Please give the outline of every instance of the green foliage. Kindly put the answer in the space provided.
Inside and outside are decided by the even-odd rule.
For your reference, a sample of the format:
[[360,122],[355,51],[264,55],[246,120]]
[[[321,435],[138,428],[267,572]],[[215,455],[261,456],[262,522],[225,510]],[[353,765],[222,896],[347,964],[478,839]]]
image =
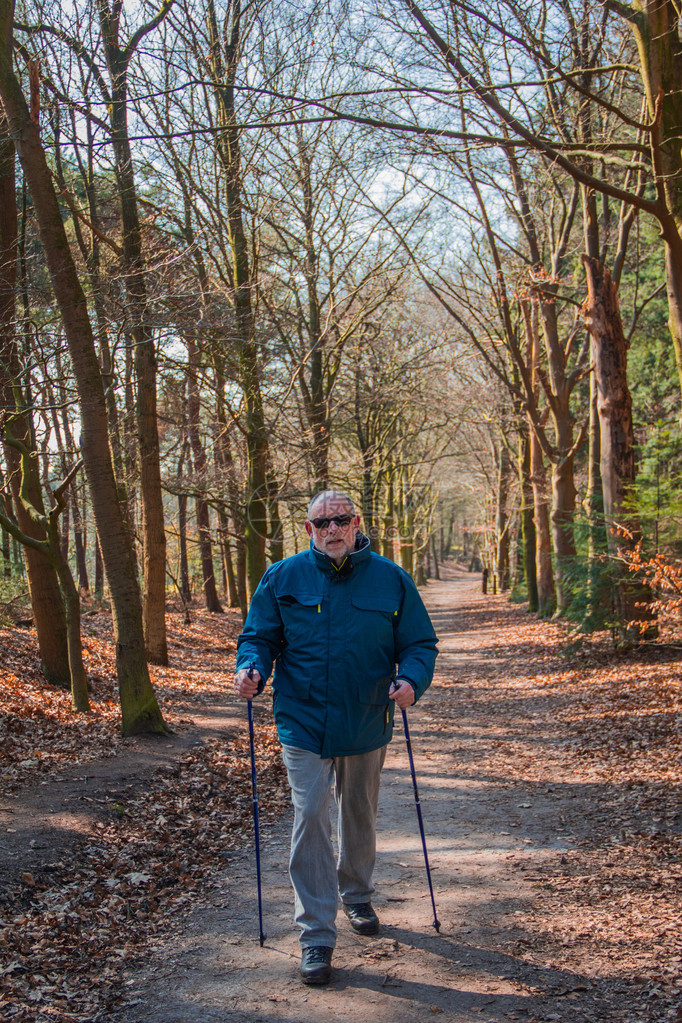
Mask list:
[[32,616],[31,607],[25,579],[19,574],[15,574],[9,577],[0,576],[0,627],[12,627],[18,619],[28,618]]
[[[606,547],[603,518],[598,514],[592,516],[592,521],[585,513],[577,513],[575,520],[574,534],[576,545],[576,558],[566,566],[566,584],[570,597],[564,618],[575,626],[579,632],[589,633],[614,629],[617,625],[613,597],[613,582],[614,566],[605,551]],[[595,552],[590,556],[590,548]]]
[[657,420],[641,430],[642,442],[638,449],[638,473],[631,497],[631,502],[641,527],[646,547],[665,551],[678,557],[682,552],[682,439],[677,421],[667,421]]

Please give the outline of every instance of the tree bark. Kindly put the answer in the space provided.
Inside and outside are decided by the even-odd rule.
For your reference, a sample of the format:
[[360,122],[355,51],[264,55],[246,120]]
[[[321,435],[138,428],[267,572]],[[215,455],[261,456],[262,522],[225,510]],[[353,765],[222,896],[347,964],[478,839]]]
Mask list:
[[119,37],[122,3],[109,4],[104,0],[98,0],[100,23],[111,87],[109,107],[121,219],[125,274],[125,293],[134,345],[134,361],[136,384],[136,413],[140,482],[140,499],[144,589],[143,624],[147,657],[153,664],[168,665],[165,617],[166,577],[166,549],[157,418],[156,349],[152,330],[149,323],[145,264],[135,178],[127,119],[127,73],[132,50],[129,46],[121,47]]
[[622,643],[639,639],[639,629],[629,624],[648,616],[636,605],[643,600],[642,585],[636,582],[618,557],[620,550],[634,547],[641,536],[639,526],[632,504],[628,505],[636,475],[632,402],[627,381],[627,344],[623,329],[616,288],[608,270],[604,268],[599,260],[584,256],[583,260],[586,269],[588,292],[585,314],[586,325],[593,340],[594,365],[600,432],[600,465],[607,543],[612,562],[619,635]]
[[268,483],[268,519],[270,526],[268,538],[269,544],[269,556],[271,564],[284,559],[284,540],[283,525],[279,509],[278,490],[277,483],[274,474],[269,476]]
[[89,582],[85,552],[84,522],[82,517],[75,486],[72,486],[70,498],[73,515],[74,543],[77,573],[78,586],[79,592],[89,593]]
[[509,588],[509,523],[506,505],[511,473],[509,452],[506,444],[503,440],[500,446],[498,464],[498,475],[496,501],[495,571],[496,592],[502,593]]
[[[11,579],[12,575],[10,533],[2,526],[1,535],[1,542],[3,562],[3,577],[6,579]],[[4,509],[9,518],[12,516],[12,507],[9,497],[5,494],[4,501]],[[4,500],[0,495],[0,503]]]
[[224,569],[226,580],[226,590],[229,607],[234,608],[239,606],[236,577],[233,563],[232,550],[228,532],[228,520],[225,514],[221,512],[221,526]]
[[432,534],[430,539],[431,541],[431,549],[433,560],[433,568],[436,581],[441,579],[439,567],[437,543],[435,534]]
[[[189,604],[192,598],[189,574],[187,539],[187,510],[188,498],[181,486],[178,496],[178,536],[180,571],[180,594],[185,604]],[[182,444],[177,470],[177,478],[181,482],[185,459],[189,456],[189,443],[185,437]]]
[[199,352],[195,341],[191,338],[186,338],[188,357],[187,382],[187,425],[189,440],[191,444],[196,485],[199,494],[196,499],[195,505],[205,604],[208,611],[215,613],[224,613],[217,592],[210,525],[209,505],[204,495],[205,490],[207,458],[205,448],[200,436],[200,403],[198,374],[199,360]]
[[[16,399],[21,377],[21,369],[15,330],[17,245],[18,241],[14,145],[8,134],[7,124],[3,116],[0,122],[0,402],[3,412],[12,416],[12,434],[34,451],[32,418],[28,409],[18,409]],[[23,546],[29,593],[38,643],[41,670],[48,681],[62,687],[69,687],[70,681],[65,610],[56,569],[42,549]],[[46,539],[44,531],[40,525],[29,518],[20,500],[22,483],[26,487],[33,505],[44,514],[44,507],[36,457],[22,461],[15,449],[6,444],[4,450],[16,512],[17,524],[23,533],[41,541]],[[22,481],[24,471],[31,477]]]
[[391,560],[395,560],[395,507],[393,473],[393,469],[389,466],[385,473],[384,504],[384,510],[382,522],[381,555]]
[[68,486],[69,478],[55,493],[55,504],[48,517],[44,511],[33,507],[29,495],[31,475],[27,464],[32,458],[32,450],[16,438],[7,429],[7,444],[12,446],[19,455],[22,465],[22,483],[19,500],[27,517],[35,526],[40,524],[43,539],[23,533],[18,525],[0,511],[0,516],[3,526],[25,546],[40,552],[49,559],[59,577],[66,608],[67,638],[69,666],[69,680],[73,711],[87,713],[90,709],[87,680],[83,662],[80,626],[80,599],[67,558],[63,552],[58,526],[58,517],[65,507],[63,492]]
[[95,596],[100,600],[103,596],[104,588],[104,569],[103,562],[99,540],[95,531],[94,557],[95,559]]
[[235,109],[235,85],[241,45],[241,0],[230,0],[222,32],[218,30],[214,0],[208,0],[207,9],[212,65],[221,131],[218,142],[218,151],[225,175],[224,195],[227,214],[226,223],[231,253],[232,295],[239,355],[240,384],[244,394],[247,461],[247,485],[244,534],[249,595],[253,594],[266,568],[268,439],[260,383],[259,345],[256,337],[252,301],[252,285],[249,253],[243,219],[240,132]]
[[400,563],[402,568],[412,576],[415,570],[414,513],[409,479],[407,470],[403,469],[401,475],[401,484],[398,491],[400,532]]
[[305,237],[306,256],[303,270],[308,295],[309,387],[302,390],[310,435],[310,455],[313,468],[315,493],[326,489],[329,481],[329,453],[331,440],[329,416],[329,401],[324,382],[323,343],[320,307],[317,288],[318,264],[314,232],[314,213],[311,163],[305,142],[299,133],[298,148],[299,160],[298,177],[303,196],[303,222]]
[[539,603],[536,558],[537,539],[534,518],[534,502],[531,472],[531,431],[527,423],[520,419],[518,464],[522,499],[520,518],[521,522],[522,564],[528,599],[528,610],[532,612],[538,611]]
[[12,66],[12,29],[13,3],[9,0],[0,0],[0,94],[36,212],[41,240],[56,300],[62,316],[78,392],[82,428],[81,445],[103,557],[112,596],[117,668],[122,714],[122,727],[125,734],[140,732],[165,732],[165,727],[150,681],[145,656],[140,599],[129,538],[124,527],[111,460],[103,383],[85,298],[69,245],[52,178],[40,140],[38,127],[33,121]]
[[647,98],[649,115],[652,119],[650,142],[658,195],[661,200],[662,211],[659,217],[665,249],[667,295],[669,314],[668,324],[673,344],[680,383],[682,389],[682,155],[679,141],[682,134],[682,41],[680,37],[680,8],[670,0],[643,0],[630,6],[629,22],[639,51],[641,75]]
[[[601,433],[598,406],[598,391],[595,373],[590,374],[590,423],[588,453],[588,484],[585,502],[588,519],[589,534],[588,545],[588,573],[587,606],[584,626],[587,632],[604,626],[611,618],[612,604],[612,592],[607,576],[606,556],[608,549],[604,519],[604,508],[600,466]],[[592,340],[592,361],[593,367],[595,362],[594,340]]]
[[239,491],[230,443],[225,393],[226,382],[223,361],[219,355],[214,353],[214,362],[216,397],[216,418],[218,429],[215,452],[217,463],[224,475],[227,494],[227,503],[234,528],[235,542],[235,580],[238,603],[244,620],[248,609],[248,596],[246,576],[246,556],[244,510]]
[[[541,445],[532,417],[528,414],[529,455],[530,459],[530,478],[533,494],[533,519],[536,537],[535,570],[537,584],[538,610],[541,616],[547,617],[554,613],[556,605],[551,543],[547,473]],[[524,302],[522,306],[526,336],[528,369],[534,401],[537,408],[539,391],[538,370],[539,348],[539,311],[537,302]]]
[[68,563],[59,546],[58,536],[53,537],[53,551],[57,573],[58,573],[64,597],[66,612],[68,651],[71,682],[72,709],[77,712],[88,712],[90,707],[87,678],[82,653],[80,596]]

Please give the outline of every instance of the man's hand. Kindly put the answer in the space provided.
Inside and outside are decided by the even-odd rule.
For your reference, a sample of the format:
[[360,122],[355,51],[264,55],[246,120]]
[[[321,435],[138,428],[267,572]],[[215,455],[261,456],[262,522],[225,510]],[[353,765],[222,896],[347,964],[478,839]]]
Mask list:
[[241,669],[235,674],[234,687],[237,694],[246,699],[252,699],[257,695],[261,677],[258,671],[254,668],[249,675],[249,669]]
[[396,679],[389,693],[389,698],[395,700],[400,709],[405,709],[415,703],[415,693],[411,684],[407,680]]

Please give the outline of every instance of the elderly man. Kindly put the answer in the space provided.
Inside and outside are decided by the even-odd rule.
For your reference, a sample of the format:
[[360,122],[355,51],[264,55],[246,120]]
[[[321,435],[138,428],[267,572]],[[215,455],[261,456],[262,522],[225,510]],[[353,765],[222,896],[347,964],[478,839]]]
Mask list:
[[[310,549],[271,565],[255,593],[238,647],[235,690],[247,700],[260,693],[273,668],[274,713],[295,810],[289,870],[295,894],[295,918],[300,930],[302,981],[322,985],[330,979],[339,895],[353,930],[363,935],[377,933],[380,924],[371,904],[376,847],[375,830],[380,774],[392,732],[394,705],[409,708],[431,683],[436,654],[436,635],[411,577],[391,561],[371,552],[368,538],[359,532],[359,517],[348,494],[331,490],[317,494],[310,503],[305,528],[311,539]],[[329,808],[333,787],[339,810],[337,862],[332,848]]]

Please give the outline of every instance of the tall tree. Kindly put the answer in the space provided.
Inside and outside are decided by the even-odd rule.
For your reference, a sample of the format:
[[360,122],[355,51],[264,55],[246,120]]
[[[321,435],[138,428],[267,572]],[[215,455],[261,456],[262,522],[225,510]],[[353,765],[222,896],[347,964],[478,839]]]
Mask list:
[[117,669],[124,733],[165,731],[165,726],[150,682],[145,654],[141,604],[130,540],[121,512],[111,458],[103,383],[86,302],[66,233],[52,177],[40,139],[38,126],[32,118],[13,66],[13,23],[14,5],[12,0],[0,0],[0,94],[16,149],[32,196],[38,222],[41,241],[57,303],[62,317],[78,391],[82,430],[82,452],[104,561],[112,597]]
[[133,341],[136,382],[136,413],[138,434],[144,591],[144,630],[147,655],[151,662],[163,665],[168,663],[165,620],[166,552],[157,414],[156,347],[149,314],[144,255],[133,158],[130,144],[128,124],[128,73],[130,62],[141,42],[166,16],[174,0],[164,0],[153,18],[139,26],[125,43],[121,38],[123,0],[96,0],[110,83],[109,93],[106,97],[110,114],[119,198],[125,271],[125,290]]
[[266,568],[265,547],[267,532],[267,468],[268,440],[260,381],[261,367],[252,296],[254,282],[243,213],[243,173],[240,138],[241,130],[235,101],[238,76],[245,38],[245,29],[241,0],[227,0],[223,17],[224,30],[219,30],[214,0],[208,0],[206,9],[210,49],[208,65],[218,111],[217,151],[224,175],[224,198],[231,255],[232,291],[239,368],[245,408],[245,438],[247,453],[247,489],[245,515],[245,537],[247,572],[250,594],[254,592]]
[[69,668],[65,611],[56,571],[45,551],[40,545],[45,539],[44,523],[40,518],[31,519],[21,498],[22,490],[40,515],[45,513],[34,441],[34,431],[29,402],[22,382],[25,378],[18,349],[16,330],[17,243],[18,239],[14,144],[8,133],[7,123],[3,115],[0,125],[0,402],[3,418],[11,417],[13,434],[33,455],[22,460],[15,446],[5,445],[5,455],[19,528],[22,533],[38,541],[38,545],[26,544],[24,550],[29,592],[38,642],[41,667],[46,679],[55,684],[68,687],[70,677]]

